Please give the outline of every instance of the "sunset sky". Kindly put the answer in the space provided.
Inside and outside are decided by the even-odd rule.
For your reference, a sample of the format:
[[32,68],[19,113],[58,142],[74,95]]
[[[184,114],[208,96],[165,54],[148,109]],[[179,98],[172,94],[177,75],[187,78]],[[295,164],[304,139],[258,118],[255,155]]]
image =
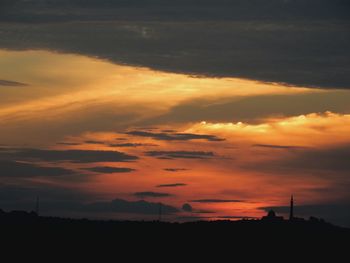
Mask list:
[[256,218],[263,216],[270,208],[287,217],[290,196],[294,194],[296,215],[302,217],[317,216],[336,224],[350,226],[350,39],[349,2],[341,0],[265,0],[193,0],[172,2],[168,0],[88,0],[27,0],[1,1],[0,8],[0,208],[4,210],[33,210],[39,197],[41,215],[112,219],[157,220],[161,207],[163,220],[174,221]]

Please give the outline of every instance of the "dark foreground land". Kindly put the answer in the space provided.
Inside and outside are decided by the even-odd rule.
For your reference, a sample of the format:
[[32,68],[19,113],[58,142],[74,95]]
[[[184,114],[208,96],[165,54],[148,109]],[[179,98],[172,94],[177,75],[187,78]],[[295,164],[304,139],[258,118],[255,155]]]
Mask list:
[[82,247],[88,251],[88,247],[98,250],[102,248],[111,247],[120,253],[126,248],[132,248],[136,251],[148,251],[156,254],[166,251],[175,255],[187,250],[198,253],[212,252],[219,253],[236,253],[242,248],[255,251],[259,250],[271,253],[281,252],[293,254],[303,251],[320,254],[336,250],[334,257],[348,251],[350,247],[350,229],[338,227],[322,221],[315,220],[290,222],[286,220],[274,222],[258,220],[224,221],[205,221],[186,223],[147,222],[115,221],[97,221],[82,219],[71,219],[40,217],[34,213],[18,212],[4,213],[3,211],[0,215],[0,228],[2,241],[18,246],[34,247],[34,249],[40,249],[44,246],[51,246],[51,248],[58,248],[63,254],[65,246],[75,250]]

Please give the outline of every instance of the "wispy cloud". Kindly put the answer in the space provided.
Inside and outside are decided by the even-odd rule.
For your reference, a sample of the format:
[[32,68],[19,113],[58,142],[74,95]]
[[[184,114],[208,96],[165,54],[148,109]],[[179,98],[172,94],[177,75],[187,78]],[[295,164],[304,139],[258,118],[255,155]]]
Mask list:
[[1,80],[0,78],[0,86],[16,87],[21,87],[28,86],[28,84],[14,81],[6,80]]
[[103,145],[106,143],[102,141],[91,140],[87,140],[83,143],[90,144]]
[[304,149],[305,147],[298,146],[282,145],[278,145],[262,144],[255,144],[251,146],[256,147],[264,148],[281,149],[291,150],[295,149]]
[[176,183],[172,184],[164,184],[158,185],[155,187],[161,188],[165,188],[178,187],[187,186],[187,184],[181,183]]
[[139,143],[119,143],[115,144],[109,144],[110,147],[145,147],[143,146],[150,147],[155,147],[159,146],[155,144]]
[[216,155],[212,152],[211,152],[191,151],[148,151],[150,152],[146,152],[146,155],[159,158],[162,159],[205,159],[212,158]]
[[100,167],[85,168],[82,170],[85,170],[100,173],[128,173],[134,171],[135,171],[135,169],[122,167],[102,167],[102,166]]
[[190,169],[182,168],[166,168],[163,170],[170,172],[177,172],[186,171]]

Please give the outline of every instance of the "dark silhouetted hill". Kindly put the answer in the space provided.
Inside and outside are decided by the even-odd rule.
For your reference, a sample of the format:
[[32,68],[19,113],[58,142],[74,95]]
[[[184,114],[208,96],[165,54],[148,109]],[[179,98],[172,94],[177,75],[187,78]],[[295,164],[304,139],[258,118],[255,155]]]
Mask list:
[[58,246],[65,252],[64,247],[78,249],[90,247],[97,249],[104,249],[111,246],[115,249],[123,247],[131,247],[136,250],[163,250],[169,253],[182,253],[181,248],[197,254],[199,249],[227,253],[232,249],[238,248],[286,251],[292,247],[295,254],[304,251],[328,251],[332,248],[340,249],[348,243],[350,236],[350,229],[338,227],[315,218],[308,220],[251,220],[229,221],[203,221],[183,223],[178,223],[135,221],[102,221],[82,219],[69,219],[37,216],[34,212],[29,213],[20,211],[6,212],[0,210],[0,228],[2,240],[6,240],[7,244],[12,244],[37,247],[41,248],[48,245],[54,248]]

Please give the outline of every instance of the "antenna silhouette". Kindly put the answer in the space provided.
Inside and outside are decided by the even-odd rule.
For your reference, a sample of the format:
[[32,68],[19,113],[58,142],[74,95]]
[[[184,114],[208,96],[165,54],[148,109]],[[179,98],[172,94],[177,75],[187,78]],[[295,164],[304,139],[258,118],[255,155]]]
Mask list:
[[35,214],[36,213],[39,217],[39,203],[40,199],[39,201],[39,196],[36,197]]
[[158,221],[161,222],[162,218],[162,203],[159,203],[159,216]]

